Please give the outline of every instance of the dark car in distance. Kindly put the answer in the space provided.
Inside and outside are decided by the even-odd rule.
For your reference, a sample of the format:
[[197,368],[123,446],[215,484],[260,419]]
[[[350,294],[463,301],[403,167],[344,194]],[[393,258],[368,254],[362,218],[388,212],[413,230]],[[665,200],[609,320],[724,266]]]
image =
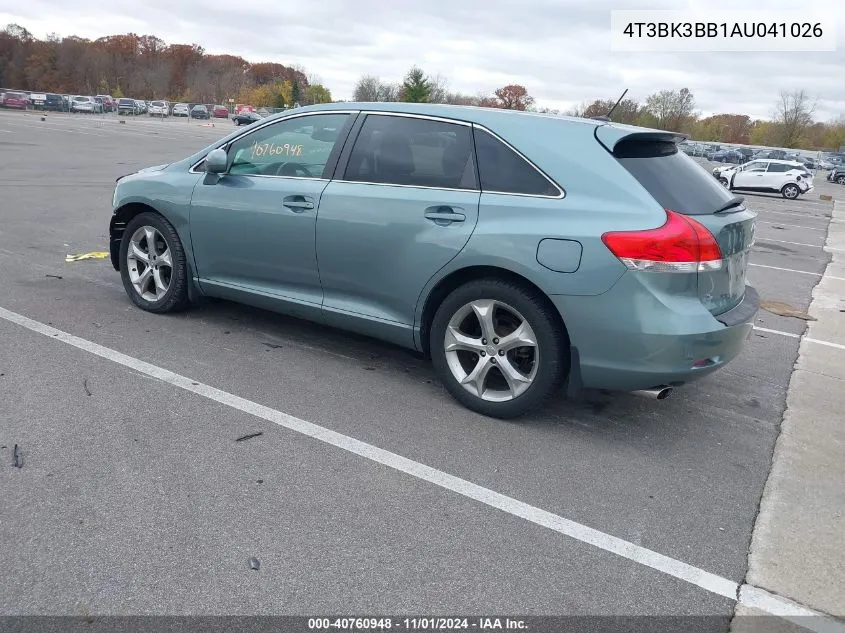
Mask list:
[[190,117],[193,119],[202,119],[207,120],[211,118],[208,108],[204,105],[195,105],[190,112]]
[[256,112],[250,111],[242,111],[242,112],[233,116],[232,120],[236,126],[247,125],[263,119],[261,115]]

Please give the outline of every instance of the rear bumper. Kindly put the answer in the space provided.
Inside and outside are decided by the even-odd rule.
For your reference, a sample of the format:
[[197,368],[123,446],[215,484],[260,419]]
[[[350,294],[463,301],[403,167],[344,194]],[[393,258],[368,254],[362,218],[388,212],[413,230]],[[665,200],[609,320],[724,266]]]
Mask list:
[[728,312],[715,316],[708,312],[696,297],[669,297],[644,294],[620,296],[618,286],[604,295],[593,297],[555,296],[550,297],[561,313],[576,351],[572,356],[579,366],[573,368],[575,382],[585,388],[631,391],[663,385],[679,386],[701,378],[719,369],[739,355],[752,331],[754,318],[759,308],[759,297],[753,287],[747,286],[743,301]]

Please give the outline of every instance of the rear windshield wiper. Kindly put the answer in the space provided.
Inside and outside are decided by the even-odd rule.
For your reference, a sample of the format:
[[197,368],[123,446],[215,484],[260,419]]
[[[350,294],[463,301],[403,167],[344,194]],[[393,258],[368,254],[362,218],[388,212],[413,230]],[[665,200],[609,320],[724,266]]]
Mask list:
[[723,213],[732,209],[743,206],[744,202],[744,196],[733,196],[733,197],[714,211],[714,215],[715,214]]

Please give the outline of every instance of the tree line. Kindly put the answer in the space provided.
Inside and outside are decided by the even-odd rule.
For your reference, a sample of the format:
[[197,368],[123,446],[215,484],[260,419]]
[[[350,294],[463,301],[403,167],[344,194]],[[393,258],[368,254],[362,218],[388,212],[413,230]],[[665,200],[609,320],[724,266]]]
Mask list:
[[332,100],[331,94],[316,76],[307,74],[302,67],[272,63],[251,63],[236,55],[208,55],[201,46],[194,44],[168,44],[156,36],[129,34],[107,36],[92,40],[74,36],[62,37],[53,33],[41,41],[20,25],[9,25],[0,32],[0,86],[11,89],[87,95],[108,94],[118,98],[124,96],[140,99],[211,103],[224,103],[231,98],[239,102],[271,107],[328,102]]
[[[253,63],[234,55],[209,55],[198,44],[167,44],[156,36],[129,34],[107,36],[92,40],[72,36],[63,37],[53,34],[41,41],[20,25],[10,25],[0,32],[0,87],[71,94],[108,94],[135,98],[207,103],[224,103],[228,100],[275,108],[333,101],[331,93],[318,77],[299,66],[287,66],[276,62]],[[643,100],[623,98],[610,117],[617,122],[686,133],[694,140],[808,149],[837,149],[845,143],[845,116],[831,122],[815,121],[815,105],[804,90],[783,91],[774,105],[771,119],[753,119],[746,114],[724,113],[703,117],[696,110],[694,94],[687,88],[654,92]],[[473,95],[451,90],[445,77],[429,74],[414,65],[400,81],[387,81],[369,73],[360,77],[353,90],[354,101],[397,101],[442,103],[554,113],[562,112],[538,106],[526,87],[516,82],[494,90]],[[585,118],[609,113],[616,101],[597,99],[561,113]]]
[[598,99],[565,111],[535,107],[535,101],[524,86],[516,84],[505,86],[489,94],[469,95],[451,91],[442,76],[428,76],[419,67],[412,67],[401,82],[390,82],[373,75],[362,75],[355,86],[353,101],[412,101],[526,110],[581,117],[605,116],[613,110],[610,118],[615,122],[684,133],[693,140],[724,143],[825,150],[838,150],[845,142],[845,116],[830,122],[814,121],[815,105],[804,90],[782,92],[773,107],[771,119],[756,119],[744,114],[722,113],[705,117],[697,113],[694,95],[688,88],[659,91],[650,95],[643,101],[629,98],[618,101],[611,99]]

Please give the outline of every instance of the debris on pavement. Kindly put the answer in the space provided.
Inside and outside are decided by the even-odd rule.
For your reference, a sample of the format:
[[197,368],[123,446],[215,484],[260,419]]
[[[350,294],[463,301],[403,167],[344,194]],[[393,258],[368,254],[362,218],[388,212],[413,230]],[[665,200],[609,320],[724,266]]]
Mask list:
[[816,321],[817,319],[806,313],[793,307],[786,303],[777,301],[760,301],[760,307],[769,312],[776,315],[796,318],[808,321]]
[[45,274],[45,277],[48,278],[54,278],[60,280],[64,278],[60,275],[50,274]]
[[254,433],[249,434],[239,437],[234,441],[239,442],[245,441],[262,435],[263,435],[263,432],[259,431]]
[[13,451],[13,466],[18,468],[22,468],[23,464],[23,460],[22,453],[18,444],[15,444]]
[[272,349],[278,349],[283,348],[283,345],[281,345],[270,343],[265,342],[264,345]]
[[260,560],[253,556],[249,560],[249,564],[251,569],[254,570],[259,570],[260,568]]
[[73,262],[82,260],[93,259],[105,259],[110,257],[110,253],[102,251],[96,251],[92,252],[77,254],[70,254],[66,255],[65,262]]
[[91,396],[92,394],[88,386],[88,382],[87,378],[83,378],[83,387],[85,392],[87,396]]

